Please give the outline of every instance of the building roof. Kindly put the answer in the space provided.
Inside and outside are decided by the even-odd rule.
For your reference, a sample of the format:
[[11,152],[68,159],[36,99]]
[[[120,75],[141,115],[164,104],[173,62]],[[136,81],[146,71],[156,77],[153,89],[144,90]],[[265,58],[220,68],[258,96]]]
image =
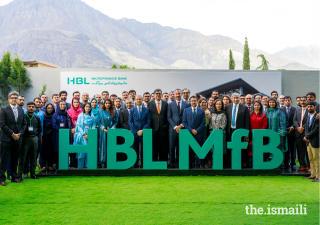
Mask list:
[[207,97],[211,96],[212,92],[215,90],[216,90],[220,93],[229,92],[230,90],[234,90],[239,88],[241,86],[244,94],[251,94],[260,93],[257,89],[252,86],[242,79],[240,78],[234,80],[211,88],[197,93],[205,97]]
[[39,60],[35,60],[33,61],[25,61],[23,62],[25,66],[26,65],[31,65],[38,64],[42,64],[55,68],[61,68],[60,66],[44,61]]

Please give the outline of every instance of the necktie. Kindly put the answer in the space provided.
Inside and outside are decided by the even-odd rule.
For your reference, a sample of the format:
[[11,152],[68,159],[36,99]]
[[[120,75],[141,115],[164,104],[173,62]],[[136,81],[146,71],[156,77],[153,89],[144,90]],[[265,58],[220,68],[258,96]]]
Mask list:
[[235,123],[236,113],[236,105],[234,105],[234,108],[232,116],[232,126],[235,127]]
[[301,117],[300,127],[302,127],[302,123],[304,115],[304,108],[302,108],[302,112]]
[[194,108],[193,111],[193,118],[195,121],[196,117],[196,108]]
[[15,117],[15,121],[17,121],[18,116],[17,109],[16,107],[13,107],[14,117]]
[[180,115],[180,102],[178,102],[178,112]]
[[119,117],[119,111],[121,110],[117,109],[117,113]]
[[309,128],[312,122],[313,117],[309,116]]
[[139,108],[138,115],[139,115],[139,119],[141,119],[141,111],[139,106],[138,110]]
[[157,102],[157,110],[159,115],[160,113],[160,109],[159,104],[161,103]]
[[251,108],[252,107],[248,106],[249,114],[251,114]]
[[291,109],[287,108],[287,116],[289,119],[290,110]]

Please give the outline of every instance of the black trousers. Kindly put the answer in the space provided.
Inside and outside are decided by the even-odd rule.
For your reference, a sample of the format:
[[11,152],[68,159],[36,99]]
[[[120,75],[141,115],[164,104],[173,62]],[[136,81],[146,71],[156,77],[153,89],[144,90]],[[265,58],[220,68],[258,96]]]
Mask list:
[[18,169],[18,177],[21,178],[22,178],[22,174],[24,169],[25,160],[27,156],[27,155],[29,151],[30,159],[30,172],[31,176],[34,175],[35,175],[35,171],[37,162],[38,148],[38,137],[36,136],[34,137],[23,137],[22,146],[20,154],[20,157]]
[[153,145],[153,161],[167,161],[168,159],[168,152],[166,148],[167,146],[167,132],[152,131]]
[[179,134],[175,131],[171,132],[169,132],[169,149],[170,165],[171,167],[175,165],[175,163],[179,164]]
[[143,136],[136,136],[138,137],[134,137],[134,141],[133,148],[136,152],[137,156],[137,160],[135,164],[135,166],[138,166],[139,150],[141,150],[140,155],[140,161],[141,159],[140,164],[141,168],[143,168]]
[[[223,162],[224,168],[231,168],[232,153],[231,152],[232,150],[227,148],[227,153],[223,155]],[[242,149],[241,152],[241,165],[245,164],[243,163],[248,163],[248,150],[249,144],[248,147],[246,149]],[[228,134],[227,135],[227,142],[231,142],[232,141],[231,139],[233,132],[237,129],[230,129],[230,133]],[[242,137],[242,142],[244,142],[243,138]]]
[[3,142],[1,143],[1,147],[0,160],[1,158],[0,167],[0,180],[1,182],[6,180],[5,171],[6,173],[8,159],[10,154],[11,160],[11,173],[12,179],[13,181],[18,178],[17,170],[18,162],[20,154],[21,148],[21,142],[22,144],[21,137],[19,141],[9,142]]
[[299,157],[298,156],[299,160],[300,167],[310,167],[310,163],[308,166],[308,162],[306,160],[306,156],[308,159],[307,150],[306,142],[304,141],[303,140],[304,135],[300,135],[297,139],[296,137],[297,145],[297,150]]
[[45,166],[52,167],[53,167],[54,157],[54,148],[53,137],[51,133],[43,135],[43,143],[41,149],[40,156],[42,156],[42,157],[43,163],[42,161],[41,167],[47,167]]
[[292,134],[287,135],[288,150],[284,155],[284,165],[287,166],[290,164],[291,166],[296,165],[295,162],[296,155],[295,146],[296,139],[294,133]]

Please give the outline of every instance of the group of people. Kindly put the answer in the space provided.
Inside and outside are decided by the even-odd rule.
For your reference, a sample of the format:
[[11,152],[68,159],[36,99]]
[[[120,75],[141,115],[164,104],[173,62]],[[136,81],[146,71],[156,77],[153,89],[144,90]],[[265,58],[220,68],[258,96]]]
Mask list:
[[[29,172],[31,178],[38,179],[35,173],[38,159],[38,166],[41,171],[54,171],[59,168],[59,129],[69,129],[69,145],[86,145],[88,140],[88,129],[98,129],[98,156],[97,163],[100,168],[106,168],[107,142],[108,130],[120,128],[130,130],[134,136],[133,148],[138,156],[133,168],[143,167],[143,129],[152,129],[153,151],[153,161],[167,161],[169,169],[179,167],[179,129],[188,129],[200,146],[204,144],[212,131],[218,129],[223,130],[224,155],[223,162],[224,168],[231,168],[231,150],[226,147],[226,143],[231,141],[233,132],[238,129],[246,129],[250,131],[249,136],[242,139],[248,143],[248,148],[242,150],[242,168],[252,168],[252,129],[270,129],[276,131],[280,137],[280,143],[278,147],[284,154],[284,158],[281,168],[295,168],[296,151],[300,166],[299,171],[307,170],[311,171],[311,175],[306,178],[319,183],[319,105],[316,101],[316,95],[313,91],[304,96],[296,97],[298,108],[292,107],[292,100],[290,96],[278,96],[277,92],[273,91],[270,96],[258,94],[241,95],[237,92],[231,95],[219,95],[219,91],[214,91],[208,99],[198,94],[190,97],[190,91],[186,88],[163,93],[161,89],[157,89],[152,93],[146,92],[142,95],[136,95],[136,90],[123,91],[121,97],[103,90],[101,94],[96,94],[90,99],[88,93],[74,92],[70,103],[66,102],[68,93],[64,91],[52,95],[52,103],[48,103],[47,95],[35,98],[33,102],[28,102],[24,108],[25,100],[23,96],[14,91],[9,94],[9,106],[3,107],[0,112],[1,144],[0,167],[0,185],[6,186],[6,170],[9,181],[20,183],[27,177]],[[199,159],[190,148],[189,155],[189,168],[212,168],[212,157],[214,146],[204,159]],[[69,169],[87,168],[87,153],[82,153],[69,154]],[[116,156],[118,161],[126,161],[126,155],[121,153]],[[264,154],[264,160],[272,160],[272,154]],[[119,137],[116,143],[121,144],[124,140]],[[266,145],[269,140],[264,140]]]

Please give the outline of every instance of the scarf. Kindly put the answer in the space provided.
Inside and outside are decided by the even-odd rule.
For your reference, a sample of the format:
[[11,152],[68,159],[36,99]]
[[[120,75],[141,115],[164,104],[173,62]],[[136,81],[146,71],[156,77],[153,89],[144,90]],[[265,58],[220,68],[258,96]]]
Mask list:
[[81,112],[82,114],[82,109],[80,107],[80,102],[79,100],[79,105],[77,110],[74,109],[73,103],[74,99],[80,100],[78,99],[80,98],[74,97],[72,100],[71,107],[67,112],[67,113],[70,117],[72,121],[72,123],[75,127],[76,126],[76,122],[78,117]]
[[99,113],[100,110],[98,106],[98,100],[96,98],[92,98],[91,101],[92,103],[92,100],[96,100],[97,104],[96,108],[91,107],[93,108],[92,109],[91,113],[96,117]]
[[85,126],[88,126],[92,124],[95,120],[95,118],[94,117],[89,115],[85,113],[83,113],[84,115],[84,121],[83,121]]
[[[53,104],[52,103],[48,103],[44,108],[45,108],[44,113],[45,117],[50,117],[50,119],[55,112],[55,109]],[[53,108],[53,110],[51,114],[50,115],[47,111],[47,108],[50,104]]]
[[60,106],[61,99],[57,104],[56,108],[56,112],[60,117],[61,115],[66,116],[67,114],[66,109],[65,109],[62,111],[59,106]]

